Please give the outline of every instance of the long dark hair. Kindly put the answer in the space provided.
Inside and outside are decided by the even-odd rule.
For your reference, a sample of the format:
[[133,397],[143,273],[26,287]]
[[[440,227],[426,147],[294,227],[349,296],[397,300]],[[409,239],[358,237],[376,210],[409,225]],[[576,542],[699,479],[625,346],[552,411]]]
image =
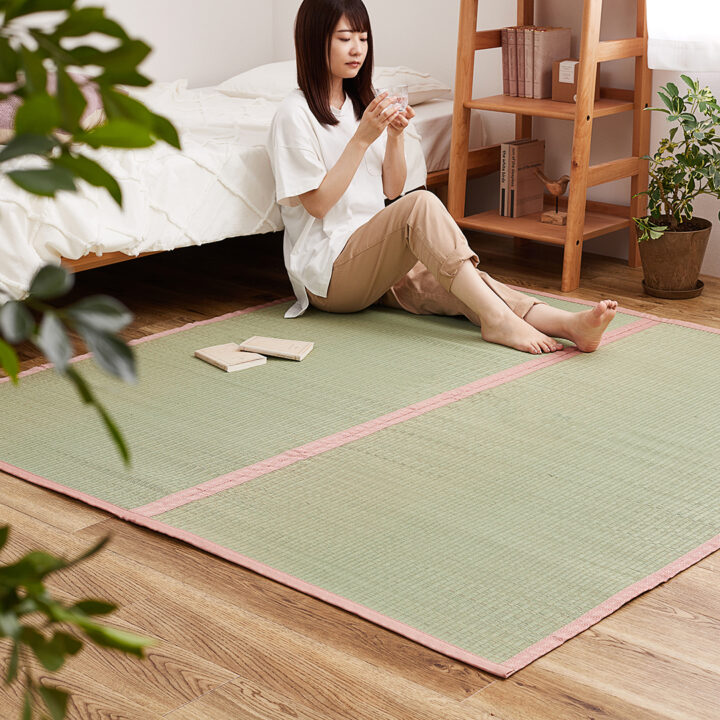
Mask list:
[[343,79],[343,88],[352,101],[356,117],[359,121],[365,109],[374,97],[372,82],[373,58],[373,41],[368,13],[362,0],[303,0],[295,19],[295,43],[298,86],[303,92],[310,108],[320,124],[335,125],[339,122],[330,108],[330,78],[329,55],[332,35],[341,17],[345,16],[353,32],[367,33],[367,56],[356,77]]

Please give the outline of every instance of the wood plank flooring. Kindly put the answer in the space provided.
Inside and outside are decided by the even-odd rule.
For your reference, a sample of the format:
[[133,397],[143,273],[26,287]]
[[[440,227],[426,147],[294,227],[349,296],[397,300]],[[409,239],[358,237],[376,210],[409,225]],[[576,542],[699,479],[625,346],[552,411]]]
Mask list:
[[[38,548],[72,556],[109,532],[113,540],[98,556],[51,580],[52,591],[60,598],[103,597],[121,605],[108,623],[158,638],[144,662],[88,646],[56,676],[72,694],[71,719],[156,720],[331,720],[579,720],[583,719],[664,720],[717,720],[720,716],[720,552],[636,600],[505,681],[438,654],[354,616],[170,538],[139,528],[75,501],[0,473],[0,522],[13,526],[5,559]],[[291,295],[282,264],[282,236],[274,234],[173,251],[78,274],[73,298],[103,292],[123,300],[137,316],[124,335],[129,339]],[[720,327],[720,279],[705,278],[705,294],[690,301],[664,301],[641,294],[641,273],[616,260],[586,253],[580,289],[569,295],[592,301],[610,297],[631,309]],[[562,261],[561,248],[474,234],[470,237],[485,269],[504,282],[558,293]],[[0,718],[17,718],[17,690],[0,687]],[[30,346],[20,348],[23,370],[42,362]],[[4,672],[6,642],[0,640],[0,672]],[[43,680],[51,675],[35,668]]]

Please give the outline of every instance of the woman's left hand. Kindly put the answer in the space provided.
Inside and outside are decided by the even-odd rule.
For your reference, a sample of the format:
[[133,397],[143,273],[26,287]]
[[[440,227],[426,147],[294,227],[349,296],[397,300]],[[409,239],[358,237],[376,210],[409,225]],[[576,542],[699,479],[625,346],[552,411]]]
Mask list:
[[408,105],[403,113],[399,113],[395,120],[390,123],[387,127],[387,132],[389,137],[399,137],[404,131],[409,124],[409,120],[416,116],[412,107]]

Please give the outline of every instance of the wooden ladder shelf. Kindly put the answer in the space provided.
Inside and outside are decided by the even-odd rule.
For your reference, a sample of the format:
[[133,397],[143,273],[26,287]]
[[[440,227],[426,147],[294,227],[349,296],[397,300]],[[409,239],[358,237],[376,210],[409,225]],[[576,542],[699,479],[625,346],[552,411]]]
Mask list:
[[[648,163],[640,158],[649,152],[650,113],[642,112],[649,104],[651,89],[651,73],[647,66],[646,0],[636,0],[636,36],[615,41],[600,41],[602,0],[585,0],[580,44],[577,100],[576,104],[502,95],[472,99],[475,51],[501,46],[501,30],[477,31],[478,0],[461,0],[448,193],[448,210],[461,228],[541,241],[564,246],[561,290],[566,293],[579,287],[583,240],[629,228],[629,265],[638,268],[640,261],[634,224],[630,218],[645,215],[646,196],[635,196],[648,187]],[[497,209],[465,217],[467,176],[499,170],[499,144],[469,152],[470,112],[475,109],[516,114],[515,139],[532,137],[532,117],[547,117],[573,121],[574,128],[566,227],[540,223],[539,213],[515,218],[500,216]],[[589,165],[593,119],[631,111],[634,117],[631,156],[596,165]],[[635,57],[635,89],[600,88],[600,98],[594,101],[598,62]],[[629,206],[587,201],[588,187],[628,177],[632,179]],[[534,0],[517,0],[517,25],[533,25]]]

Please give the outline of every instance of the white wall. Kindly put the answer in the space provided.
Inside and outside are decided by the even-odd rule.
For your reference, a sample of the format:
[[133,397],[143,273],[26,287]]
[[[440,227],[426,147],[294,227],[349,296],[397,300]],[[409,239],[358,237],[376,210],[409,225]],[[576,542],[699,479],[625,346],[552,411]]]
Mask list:
[[84,0],[79,5],[104,5],[107,16],[119,21],[130,36],[145,40],[154,50],[139,68],[154,81],[167,81],[187,77],[189,88],[216,84],[229,77],[250,68],[273,60],[273,6],[271,0],[143,0]]

